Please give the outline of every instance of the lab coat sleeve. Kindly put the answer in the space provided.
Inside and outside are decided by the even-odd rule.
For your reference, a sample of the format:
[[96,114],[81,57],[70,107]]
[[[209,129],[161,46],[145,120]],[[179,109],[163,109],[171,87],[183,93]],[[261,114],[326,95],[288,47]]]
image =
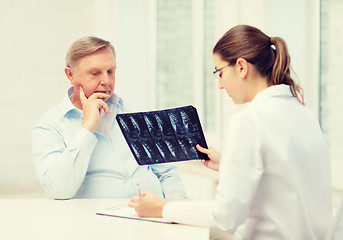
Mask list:
[[160,164],[150,165],[150,166],[152,170],[159,180],[161,184],[165,200],[166,199],[184,199],[187,197],[183,183],[180,177],[176,166],[172,163],[166,163],[164,164]]
[[96,137],[89,131],[81,127],[67,146],[65,142],[64,138],[60,130],[55,126],[48,124],[41,124],[34,127],[32,131],[32,149],[34,161],[38,178],[44,189],[52,198],[59,199],[68,199],[74,197],[85,177],[87,170],[91,154],[92,153],[97,141]]
[[210,227],[213,221],[213,216],[211,212],[211,206],[213,203],[213,201],[207,200],[195,201],[197,200],[185,200],[183,201],[173,201],[169,202],[164,206],[162,214],[164,219],[168,221],[180,223],[184,224],[200,226],[205,227]]
[[233,233],[245,220],[252,202],[261,177],[263,172],[263,165],[260,150],[259,130],[251,119],[247,118],[233,118],[228,139],[224,145],[225,150],[222,155],[219,172],[220,176],[215,199],[210,201],[178,201],[170,202],[163,208],[163,217],[170,221],[193,225],[203,226],[217,228],[221,230]]
[[211,210],[214,220],[212,226],[224,231],[233,232],[246,220],[261,178],[264,170],[262,155],[261,136],[260,128],[257,122],[257,116],[246,115],[242,114],[238,114],[232,118],[228,136],[221,159],[219,171],[220,175],[215,200],[211,206]]

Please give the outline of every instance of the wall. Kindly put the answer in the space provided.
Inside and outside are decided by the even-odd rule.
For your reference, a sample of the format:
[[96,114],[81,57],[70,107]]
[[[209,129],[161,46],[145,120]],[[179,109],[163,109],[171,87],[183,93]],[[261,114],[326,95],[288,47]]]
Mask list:
[[112,27],[115,31],[115,38],[113,42],[116,49],[118,66],[116,78],[117,76],[116,92],[122,96],[127,100],[134,103],[135,107],[140,110],[153,108],[153,78],[154,70],[151,60],[154,53],[153,48],[154,48],[153,27],[151,18],[154,14],[153,9],[153,1],[149,0],[124,0],[126,1],[116,0],[115,5],[113,9],[116,16]]
[[321,43],[321,113],[322,127],[329,146],[332,162],[333,184],[334,188],[337,190],[343,191],[343,147],[343,113],[341,104],[343,101],[342,88],[343,90],[343,82],[342,80],[343,70],[342,66],[343,62],[343,45],[342,47],[343,34],[342,30],[343,25],[342,18],[343,2],[340,0],[322,0],[322,15],[321,30],[322,32]]

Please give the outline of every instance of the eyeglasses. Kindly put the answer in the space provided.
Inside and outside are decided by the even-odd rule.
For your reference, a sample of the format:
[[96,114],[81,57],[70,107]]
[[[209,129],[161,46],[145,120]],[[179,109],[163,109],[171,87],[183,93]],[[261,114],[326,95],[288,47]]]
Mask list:
[[230,65],[230,64],[227,65],[219,69],[217,69],[214,71],[213,72],[214,76],[219,80],[222,76],[222,70]]

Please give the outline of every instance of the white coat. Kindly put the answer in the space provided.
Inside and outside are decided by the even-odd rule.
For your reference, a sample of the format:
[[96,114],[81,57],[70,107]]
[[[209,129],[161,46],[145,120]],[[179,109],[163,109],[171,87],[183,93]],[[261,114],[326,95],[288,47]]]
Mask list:
[[268,88],[259,93],[245,109],[233,116],[231,122],[220,164],[219,172],[220,176],[215,199],[211,201],[194,201],[170,202],[164,207],[163,217],[171,221],[217,228],[224,231],[234,233],[234,239],[245,239],[268,240],[283,239],[306,240],[320,240],[324,238],[332,219],[331,196],[331,181],[329,153],[319,125],[315,117],[309,109],[292,96],[289,86],[283,85],[277,85]]

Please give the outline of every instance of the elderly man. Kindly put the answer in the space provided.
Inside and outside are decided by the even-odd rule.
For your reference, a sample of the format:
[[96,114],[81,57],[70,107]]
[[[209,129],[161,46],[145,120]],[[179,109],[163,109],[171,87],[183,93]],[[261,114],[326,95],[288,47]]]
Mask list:
[[151,190],[161,197],[169,199],[180,199],[186,197],[183,185],[175,166],[169,164],[140,166],[135,161],[116,122],[115,115],[128,111],[125,102],[114,93],[116,64],[115,51],[110,42],[94,37],[85,37],[73,43],[68,52],[66,58],[65,74],[72,85],[63,101],[45,114],[34,127],[32,133],[32,146],[35,165],[39,180],[46,192],[55,199],[81,198],[128,198],[137,194],[137,184],[139,184],[142,190]]

